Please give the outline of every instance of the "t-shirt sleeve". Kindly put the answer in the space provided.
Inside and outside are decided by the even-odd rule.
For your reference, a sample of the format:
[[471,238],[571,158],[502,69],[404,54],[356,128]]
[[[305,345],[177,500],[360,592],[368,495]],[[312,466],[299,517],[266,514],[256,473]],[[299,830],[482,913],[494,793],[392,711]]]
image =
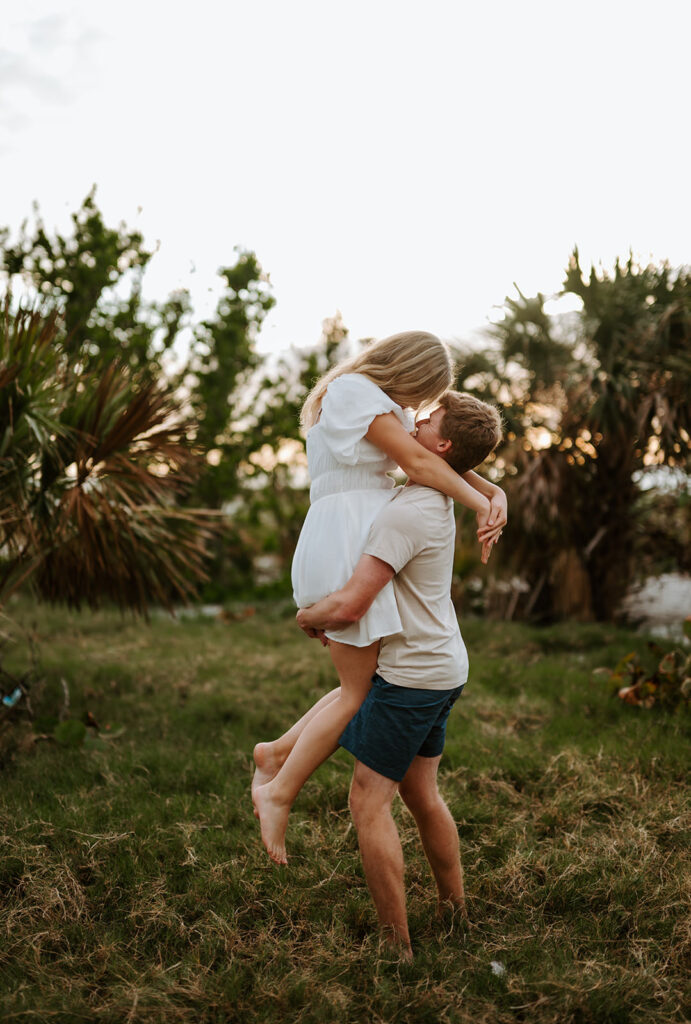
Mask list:
[[374,418],[379,415],[394,412],[408,432],[412,429],[410,413],[402,409],[372,381],[360,374],[345,374],[331,381],[323,398],[319,422],[324,443],[337,460],[348,465],[354,465],[359,461],[358,444],[365,436]]
[[425,547],[426,539],[422,526],[420,510],[412,505],[394,500],[377,516],[370,530],[363,553],[377,557],[391,566],[396,574]]

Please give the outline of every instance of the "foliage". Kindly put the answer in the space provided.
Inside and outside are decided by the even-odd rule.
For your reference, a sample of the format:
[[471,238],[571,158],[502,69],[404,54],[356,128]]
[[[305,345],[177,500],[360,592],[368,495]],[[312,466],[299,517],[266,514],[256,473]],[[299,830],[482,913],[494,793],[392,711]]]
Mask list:
[[[621,659],[612,671],[609,680],[618,695],[625,703],[649,709],[656,705],[669,710],[675,710],[681,706],[691,704],[691,653],[688,648],[679,647],[666,652],[658,643],[649,642],[649,657],[642,660],[637,652],[630,652]],[[684,636],[691,642],[691,616],[684,622]]]
[[237,422],[241,412],[242,392],[248,385],[251,372],[260,363],[255,348],[256,337],[265,317],[275,303],[266,277],[254,253],[239,250],[234,265],[222,268],[219,272],[227,284],[214,316],[195,329],[194,385],[189,399],[196,423],[197,442],[207,452],[215,452],[199,485],[204,504],[217,509],[238,491],[238,468],[246,452],[242,428]]
[[143,613],[152,599],[167,605],[190,597],[203,574],[204,549],[210,533],[208,518],[175,503],[194,478],[198,457],[188,440],[172,389],[146,375],[135,375],[114,363],[100,373],[82,372],[62,332],[57,314],[14,308],[7,297],[0,324],[0,603],[28,578],[42,597],[79,607],[83,603],[94,606],[105,598]]
[[235,262],[219,271],[226,284],[213,315],[194,329],[194,340],[190,362],[183,374],[196,445],[204,454],[204,462],[197,480],[186,501],[190,506],[200,505],[223,513],[222,527],[211,540],[209,547],[209,581],[203,593],[206,600],[218,600],[230,592],[243,592],[253,585],[255,573],[254,562],[259,550],[253,524],[246,514],[242,469],[251,453],[253,440],[247,435],[246,422],[243,418],[247,405],[247,393],[260,362],[255,348],[256,338],[262,322],[274,303],[269,283],[254,253],[237,249]]
[[[200,579],[200,563],[193,539],[201,520],[192,510],[200,505],[219,512],[240,491],[239,468],[251,452],[252,441],[237,424],[251,374],[260,363],[254,347],[259,326],[275,300],[254,253],[239,251],[234,264],[220,269],[226,285],[214,315],[194,328],[188,362],[168,386],[164,360],[183,328],[189,328],[192,312],[187,292],[174,292],[164,304],[146,303],[142,297],[143,274],[153,254],[137,230],[108,226],[96,204],[94,187],[72,218],[71,233],[48,232],[36,206],[31,227],[25,222],[14,243],[7,228],[0,233],[0,265],[12,281],[21,278],[30,294],[40,296],[61,328],[60,359],[68,361],[75,375],[85,374],[80,393],[85,400],[94,381],[103,374],[102,390],[107,387],[111,366],[128,365],[143,390],[146,376],[157,384],[141,392],[141,400],[165,390],[169,416],[175,406],[187,408],[187,421],[180,425],[176,442],[210,458],[196,460],[194,479],[180,465],[167,481],[160,477],[160,486],[172,490],[173,481],[186,484],[186,497],[179,488],[175,494],[176,508],[169,502],[152,505],[145,523],[141,503],[137,525],[122,533],[121,544],[132,548],[122,563],[112,545],[104,544],[98,556],[108,562],[108,574],[129,575],[126,563],[136,546],[151,550],[163,544],[169,531],[186,541],[170,555],[178,597],[181,586],[190,594]],[[226,515],[225,530],[208,531],[202,541],[215,552],[212,568],[226,566],[221,575],[229,585],[246,584],[252,574],[256,544],[241,516]],[[76,559],[70,600],[76,599],[90,571],[78,542],[61,544],[64,559]],[[64,573],[67,564],[54,557],[44,567],[44,584]],[[84,507],[97,516],[98,499],[86,487]],[[73,387],[71,406],[61,417],[80,416]],[[148,572],[148,588],[155,586],[156,573]],[[44,351],[45,381],[50,380]],[[150,476],[149,485],[161,468],[160,464]],[[140,462],[148,457],[141,448]],[[65,382],[53,384],[60,391]],[[170,578],[161,587],[169,589]]]
[[532,592],[528,605],[552,616],[611,618],[632,577],[639,476],[661,465],[688,472],[691,462],[691,274],[685,268],[674,272],[667,265],[640,267],[631,259],[609,271],[583,273],[576,249],[569,264],[562,293],[579,297],[582,311],[559,318],[546,314],[545,297],[506,299],[504,320],[496,326],[496,349],[490,349],[467,384],[500,401],[506,421],[506,440],[496,464],[506,470],[513,512],[502,551],[514,570],[528,577]]
[[294,352],[269,369],[256,350],[257,334],[274,301],[269,282],[255,254],[238,248],[233,261],[219,270],[225,286],[213,315],[194,326],[188,293],[174,292],[162,306],[143,301],[142,278],[153,254],[140,233],[123,225],[109,227],[97,205],[94,188],[73,216],[70,233],[48,232],[36,206],[32,226],[25,222],[14,242],[8,229],[0,232],[0,264],[12,282],[20,279],[31,295],[42,297],[64,328],[60,354],[79,372],[95,377],[112,364],[127,364],[138,377],[168,378],[165,356],[185,328],[191,337],[187,360],[171,383],[177,390],[177,402],[190,412],[186,430],[203,457],[198,475],[178,509],[202,506],[217,512],[225,527],[212,538],[211,580],[206,596],[214,598],[254,585],[256,559],[265,552],[279,561],[285,573],[306,507],[305,489],[297,479],[292,459],[304,460],[304,444],[298,433],[298,414],[304,397],[318,374],[330,364],[347,333],[337,318],[326,329],[322,344],[313,352]]
[[171,348],[190,312],[189,297],[185,291],[174,292],[163,304],[147,303],[142,298],[143,274],[154,252],[145,247],[141,232],[128,230],[123,223],[116,228],[107,227],[96,204],[94,186],[72,217],[71,234],[49,233],[35,205],[32,229],[25,220],[15,242],[11,244],[9,229],[0,230],[0,268],[7,273],[11,288],[14,277],[21,278],[30,293],[61,313],[66,333],[64,347],[68,355],[85,367],[93,367],[117,361],[140,371],[159,373],[162,355]]
[[[617,262],[612,271],[582,269],[576,249],[566,271],[563,292],[582,303],[580,313],[550,316],[544,295],[506,298],[504,316],[484,350],[461,351],[457,387],[500,405],[505,421],[505,443],[482,470],[509,491],[511,520],[491,563],[508,578],[526,580],[528,591],[507,604],[512,613],[549,618],[612,619],[634,573],[687,567],[690,529],[687,474],[691,463],[691,276],[688,270]],[[51,387],[61,390],[65,361],[94,382],[105,366],[126,364],[139,380],[166,378],[167,355],[184,330],[191,339],[188,359],[174,382],[178,401],[190,414],[181,443],[194,444],[203,458],[200,475],[175,499],[181,532],[188,509],[203,506],[218,513],[225,529],[212,540],[211,576],[205,596],[215,599],[254,587],[261,559],[270,559],[273,573],[285,578],[307,504],[304,440],[298,435],[298,412],[313,381],[344,354],[349,342],[341,317],[325,322],[323,337],[314,349],[293,351],[276,362],[261,358],[256,349],[257,334],[274,303],[270,282],[254,253],[237,249],[234,260],[219,270],[225,287],[213,315],[195,326],[187,292],[174,293],[162,304],[144,302],[142,277],[154,253],[136,229],[108,226],[96,204],[94,188],[74,215],[70,233],[48,232],[37,209],[31,227],[27,221],[13,241],[8,230],[0,231],[0,266],[61,315],[65,334],[54,356],[54,377],[45,376],[30,398],[35,410],[19,422],[18,429],[56,435],[71,428],[68,417],[52,423]],[[675,470],[681,482],[676,494],[650,486],[650,474],[659,467]],[[153,546],[171,523],[150,522],[148,541]]]
[[673,489],[650,488],[639,495],[634,508],[635,522],[632,554],[635,561],[638,578],[644,578],[670,572],[691,573],[691,484],[683,477]]

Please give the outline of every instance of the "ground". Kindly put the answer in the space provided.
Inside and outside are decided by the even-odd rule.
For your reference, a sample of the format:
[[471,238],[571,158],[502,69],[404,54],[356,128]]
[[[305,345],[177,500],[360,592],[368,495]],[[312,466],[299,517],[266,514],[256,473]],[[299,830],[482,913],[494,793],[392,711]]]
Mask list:
[[[484,1022],[680,1022],[689,1019],[688,717],[624,706],[610,692],[604,675],[592,671],[645,644],[643,639],[608,626],[564,624],[547,629],[478,621],[461,624],[470,653],[471,680],[451,719],[440,785],[459,827],[469,903],[470,923],[435,921],[432,885],[412,820],[399,803],[395,811],[404,841],[415,963],[393,964],[379,946],[346,804],[351,760],[341,751],[308,782],[296,805],[288,836],[291,865],[277,870],[265,857],[249,797],[252,743],[275,735],[335,681],[325,652],[296,629],[289,606],[273,605],[223,620],[154,618],[149,625],[109,612],[74,615],[23,602],[11,608],[2,667],[18,675],[28,667],[28,636],[38,652],[30,691],[35,719],[31,727],[20,704],[0,722],[2,773],[0,872],[0,1017],[9,1021],[216,1022]],[[101,728],[72,736],[56,719],[82,720],[88,711]]]

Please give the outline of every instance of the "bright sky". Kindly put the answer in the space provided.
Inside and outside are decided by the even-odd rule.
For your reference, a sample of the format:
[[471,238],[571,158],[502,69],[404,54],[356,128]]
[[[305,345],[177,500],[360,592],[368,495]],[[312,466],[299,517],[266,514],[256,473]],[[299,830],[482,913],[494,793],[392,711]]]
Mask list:
[[5,11],[0,47],[0,167],[3,201],[0,222],[16,229],[37,198],[48,227],[63,227],[93,184],[108,223],[124,221],[161,246],[147,273],[147,294],[160,299],[179,286],[190,288],[198,317],[209,312],[217,266],[230,261],[236,244],[254,249],[272,281],[277,304],[259,342],[265,351],[316,343],[323,319],[340,309],[353,337],[376,336],[419,327],[453,340],[482,325],[516,280],[523,291],[556,291],[574,242],[587,260],[609,263],[632,248],[641,258],[689,263],[691,230],[688,111],[691,5],[683,0],[527,0],[522,1],[402,0],[196,0],[195,4],[149,0],[24,0]]

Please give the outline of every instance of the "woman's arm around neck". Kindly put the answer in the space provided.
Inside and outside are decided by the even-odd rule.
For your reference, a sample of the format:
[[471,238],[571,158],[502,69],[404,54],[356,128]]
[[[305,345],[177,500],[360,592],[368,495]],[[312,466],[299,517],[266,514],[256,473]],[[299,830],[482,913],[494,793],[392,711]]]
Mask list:
[[489,499],[457,474],[445,460],[433,452],[427,450],[410,435],[392,412],[374,417],[366,435],[367,439],[397,463],[412,482],[435,488],[467,507],[476,512],[486,513],[489,508]]

